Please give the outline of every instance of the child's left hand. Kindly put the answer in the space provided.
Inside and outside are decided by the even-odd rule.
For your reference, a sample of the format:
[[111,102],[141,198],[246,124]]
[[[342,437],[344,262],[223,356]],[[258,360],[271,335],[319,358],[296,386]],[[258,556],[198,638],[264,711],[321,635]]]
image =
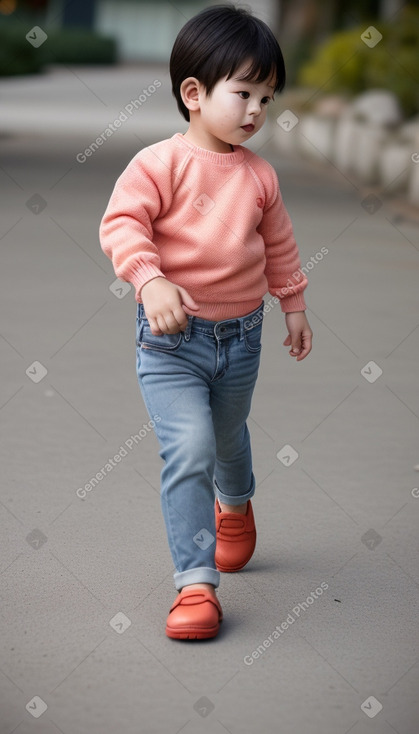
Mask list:
[[313,333],[303,310],[298,312],[290,312],[285,314],[285,319],[288,330],[288,335],[283,343],[284,346],[292,346],[289,352],[290,356],[295,357],[298,362],[304,359],[310,352],[312,348],[312,337]]

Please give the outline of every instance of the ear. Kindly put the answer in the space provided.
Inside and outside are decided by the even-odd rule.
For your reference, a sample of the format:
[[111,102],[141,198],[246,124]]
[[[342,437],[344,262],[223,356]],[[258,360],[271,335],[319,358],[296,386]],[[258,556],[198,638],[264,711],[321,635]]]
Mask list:
[[192,111],[196,111],[200,109],[200,100],[199,102],[201,85],[199,81],[194,77],[187,77],[182,83],[180,87],[180,93],[184,104],[188,110]]

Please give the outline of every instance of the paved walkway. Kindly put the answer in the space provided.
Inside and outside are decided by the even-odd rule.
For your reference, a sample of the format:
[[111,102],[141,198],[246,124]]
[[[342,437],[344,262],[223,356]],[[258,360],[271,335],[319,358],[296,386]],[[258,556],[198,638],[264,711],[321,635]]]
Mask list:
[[[98,226],[117,175],[141,146],[183,129],[162,70],[150,67],[137,70],[62,70],[42,77],[1,81],[0,146],[2,183],[0,357],[1,488],[0,643],[0,733],[129,734],[265,733],[270,734],[416,734],[418,729],[418,473],[418,323],[419,228],[395,217],[385,203],[372,215],[360,204],[366,194],[338,173],[326,174],[312,165],[279,157],[269,133],[254,146],[276,166],[310,282],[307,292],[308,316],[314,332],[313,353],[297,365],[284,349],[285,323],[277,305],[266,315],[261,369],[250,421],[257,486],[254,504],[259,539],[253,560],[238,574],[223,574],[218,594],[226,617],[215,640],[190,643],[171,641],[164,634],[165,619],[174,597],[173,570],[160,509],[158,446],[141,399],[135,375],[135,304],[132,287],[121,290],[98,243]],[[82,164],[76,158],[140,91],[159,78],[163,85]]]

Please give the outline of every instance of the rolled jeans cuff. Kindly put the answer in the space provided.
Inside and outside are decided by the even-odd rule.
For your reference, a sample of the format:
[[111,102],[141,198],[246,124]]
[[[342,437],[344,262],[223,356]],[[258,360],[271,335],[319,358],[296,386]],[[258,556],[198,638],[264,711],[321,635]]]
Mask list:
[[220,572],[214,568],[208,567],[195,567],[197,568],[188,569],[182,572],[176,572],[173,576],[175,584],[175,587],[179,592],[184,586],[196,583],[208,583],[217,588],[220,582]]
[[215,494],[219,501],[225,504],[232,505],[239,505],[243,504],[252,497],[255,493],[255,477],[252,472],[251,486],[248,492],[244,494],[231,496],[224,494],[220,489],[215,479],[214,484]]

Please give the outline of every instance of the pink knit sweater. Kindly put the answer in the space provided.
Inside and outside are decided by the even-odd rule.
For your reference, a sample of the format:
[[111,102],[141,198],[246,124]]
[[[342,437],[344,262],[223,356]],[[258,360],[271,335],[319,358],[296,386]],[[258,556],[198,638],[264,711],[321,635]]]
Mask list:
[[161,275],[187,290],[199,306],[199,311],[186,312],[213,321],[243,316],[257,308],[267,291],[279,298],[283,312],[301,311],[306,308],[303,293],[308,280],[300,270],[299,252],[294,238],[291,221],[283,203],[275,171],[269,163],[243,146],[234,146],[234,152],[222,154],[194,146],[179,132],[172,137],[143,149],[132,159],[117,181],[100,226],[100,241],[102,249],[111,260],[117,277],[134,285],[136,302],[141,302],[141,287],[151,279]]

